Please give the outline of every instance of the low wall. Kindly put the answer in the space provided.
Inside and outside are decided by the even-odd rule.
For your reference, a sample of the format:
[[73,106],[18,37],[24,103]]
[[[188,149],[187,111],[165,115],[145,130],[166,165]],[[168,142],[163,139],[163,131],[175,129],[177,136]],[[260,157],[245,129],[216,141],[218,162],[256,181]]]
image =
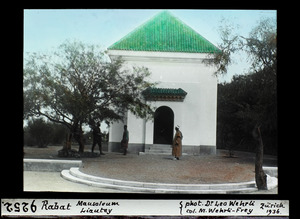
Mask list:
[[276,167],[263,167],[263,171],[265,172],[265,174],[271,175],[270,176],[278,178],[278,168]]
[[45,159],[28,159],[24,158],[23,161],[23,167],[24,171],[36,171],[55,172],[59,172],[65,169],[69,169],[72,167],[81,167],[82,163],[82,161],[80,160],[65,160]]

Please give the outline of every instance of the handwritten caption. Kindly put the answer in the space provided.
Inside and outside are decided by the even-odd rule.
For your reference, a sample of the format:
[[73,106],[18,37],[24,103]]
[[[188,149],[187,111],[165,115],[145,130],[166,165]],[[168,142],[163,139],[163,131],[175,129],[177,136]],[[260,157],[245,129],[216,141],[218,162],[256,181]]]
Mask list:
[[274,215],[281,215],[286,214],[287,207],[285,201],[281,201],[273,202],[275,201],[249,200],[202,200],[194,201],[180,201],[180,215],[197,215],[201,214],[206,215],[249,215],[247,216],[254,215],[267,215],[265,216]]
[[126,200],[122,199],[114,200],[109,199],[104,200],[86,199],[39,199],[1,199],[1,216],[26,216],[65,215],[96,215],[137,215],[174,215],[207,216],[285,216],[289,216],[289,201],[285,200],[132,200],[134,199]]
[[16,215],[16,213],[24,214],[28,213],[29,214],[45,215],[58,214],[64,215],[64,214],[89,215],[93,214],[98,215],[110,215],[115,207],[120,206],[118,201],[100,201],[68,200],[39,200],[37,201],[33,199],[32,201],[21,200],[19,201],[11,201],[1,200],[2,206],[1,210],[8,213],[9,216],[11,214]]

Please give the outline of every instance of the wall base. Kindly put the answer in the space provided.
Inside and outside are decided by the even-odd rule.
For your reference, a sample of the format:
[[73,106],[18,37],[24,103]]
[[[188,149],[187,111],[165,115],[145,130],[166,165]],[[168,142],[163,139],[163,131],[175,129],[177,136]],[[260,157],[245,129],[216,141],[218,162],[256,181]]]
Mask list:
[[[128,150],[126,150],[130,153],[134,153],[138,154],[140,152],[144,152],[145,150],[145,146],[146,145],[142,144],[129,143],[128,146]],[[121,143],[119,142],[109,142],[108,145],[108,152],[118,152],[122,153],[123,151],[123,149],[121,147]]]
[[[216,146],[205,145],[195,146],[188,145],[188,146],[183,145],[182,150],[182,152],[187,154],[190,155],[216,155]],[[128,152],[130,153],[134,153],[138,154],[140,152],[145,152],[145,147],[149,147],[151,145],[147,144],[129,143],[128,148]],[[122,148],[121,147],[121,143],[119,142],[109,142],[108,145],[108,152],[123,152]]]

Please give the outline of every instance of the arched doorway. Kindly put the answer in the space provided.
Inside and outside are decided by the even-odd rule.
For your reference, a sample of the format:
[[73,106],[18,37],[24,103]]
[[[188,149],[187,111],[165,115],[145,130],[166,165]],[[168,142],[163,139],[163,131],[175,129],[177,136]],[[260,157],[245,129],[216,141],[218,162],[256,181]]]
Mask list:
[[172,144],[173,135],[174,119],[174,115],[173,110],[169,107],[165,106],[161,106],[155,111],[154,118],[154,136],[153,140],[154,144]]

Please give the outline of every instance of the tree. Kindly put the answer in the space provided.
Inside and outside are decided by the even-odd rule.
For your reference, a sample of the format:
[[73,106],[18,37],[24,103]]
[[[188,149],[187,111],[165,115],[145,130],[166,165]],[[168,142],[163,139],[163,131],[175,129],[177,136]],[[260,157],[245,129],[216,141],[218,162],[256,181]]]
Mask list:
[[250,33],[248,37],[240,36],[240,42],[243,47],[243,49],[247,52],[249,56],[249,60],[251,61],[252,70],[256,72],[263,71],[261,70],[267,71],[271,74],[276,75],[277,69],[277,39],[276,24],[275,20],[271,19],[262,19],[259,23]]
[[35,144],[39,147],[46,147],[51,141],[51,126],[42,119],[36,119],[34,120],[30,120],[28,123],[28,125],[26,130],[32,140],[31,143]]
[[222,42],[219,46],[222,51],[212,54],[213,59],[206,63],[217,65],[216,75],[226,74],[228,66],[231,62],[231,56],[234,52],[243,51],[248,54],[248,60],[251,64],[251,73],[246,76],[233,77],[232,86],[239,85],[239,89],[236,89],[235,97],[243,97],[241,100],[237,98],[230,103],[232,107],[235,116],[235,120],[227,120],[231,122],[237,120],[242,122],[238,123],[241,129],[249,133],[254,133],[253,138],[258,142],[257,147],[255,171],[256,171],[256,181],[259,189],[266,189],[266,178],[262,169],[263,155],[263,151],[262,130],[264,129],[268,131],[273,130],[277,131],[276,123],[277,119],[276,89],[277,59],[277,36],[275,20],[269,19],[262,19],[259,23],[250,33],[248,37],[233,34],[231,26],[226,26],[222,30]]
[[263,160],[263,143],[260,130],[260,125],[256,125],[252,133],[253,137],[258,143],[256,154],[255,167],[255,176],[256,184],[259,190],[266,190],[267,188],[267,177],[262,168]]
[[154,84],[146,80],[150,75],[149,69],[142,67],[135,67],[131,69],[123,67],[123,61],[119,59],[109,62],[105,60],[105,53],[97,51],[97,47],[77,42],[66,42],[59,47],[57,51],[49,55],[33,53],[25,63],[24,72],[23,88],[24,92],[24,118],[28,118],[34,116],[38,117],[40,116],[45,117],[51,121],[56,123],[63,124],[70,132],[70,138],[74,138],[79,143],[79,152],[84,152],[83,133],[82,128],[83,124],[91,124],[95,121],[115,121],[122,120],[126,112],[129,110],[137,116],[148,119],[153,115],[153,109],[144,102],[141,92]]
[[263,72],[250,73],[246,75],[235,75],[230,83],[222,83],[218,85],[218,105],[217,109],[218,119],[218,145],[222,144],[223,148],[232,149],[251,151],[254,151],[253,144],[255,142],[251,133],[254,127],[261,122],[260,131],[265,134],[263,137],[265,142],[264,145],[266,153],[277,154],[277,144],[276,140],[277,136],[277,117],[276,94],[276,84],[271,75],[263,71]]
[[228,66],[233,63],[232,54],[239,51],[241,49],[239,44],[238,43],[239,36],[235,34],[234,35],[234,30],[238,27],[234,27],[234,24],[228,24],[226,20],[224,19],[223,19],[219,28],[219,32],[221,40],[222,41],[218,45],[219,50],[212,53],[208,54],[209,59],[204,59],[203,62],[205,64],[214,66],[217,70],[214,74],[217,76],[223,75],[227,74]]
[[40,147],[45,147],[50,144],[53,145],[61,144],[65,139],[67,129],[62,125],[57,123],[47,122],[42,119],[43,118],[39,118],[37,119],[30,119],[28,122],[27,126],[24,127],[24,145],[36,145]]

